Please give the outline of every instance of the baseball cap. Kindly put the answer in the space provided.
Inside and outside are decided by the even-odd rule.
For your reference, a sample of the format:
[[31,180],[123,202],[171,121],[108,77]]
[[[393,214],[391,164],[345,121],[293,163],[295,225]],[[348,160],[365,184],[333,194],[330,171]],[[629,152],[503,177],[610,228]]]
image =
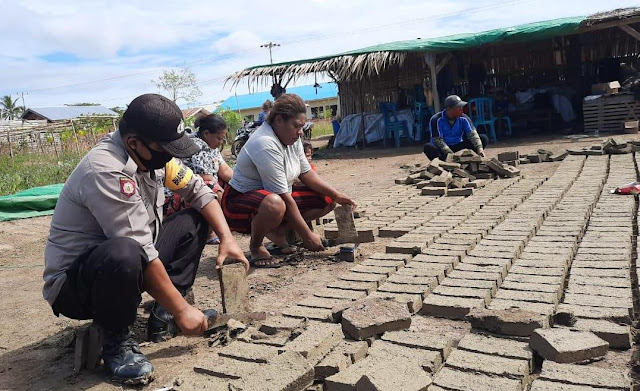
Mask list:
[[174,157],[183,158],[189,157],[199,152],[200,148],[193,141],[186,132],[182,113],[178,106],[173,101],[159,94],[144,94],[134,99],[124,113],[120,123],[120,130],[138,135],[147,140],[158,143],[164,150]]
[[445,108],[459,108],[463,107],[468,104],[467,103],[467,102],[462,100],[459,96],[455,95],[450,95],[445,99],[444,104]]

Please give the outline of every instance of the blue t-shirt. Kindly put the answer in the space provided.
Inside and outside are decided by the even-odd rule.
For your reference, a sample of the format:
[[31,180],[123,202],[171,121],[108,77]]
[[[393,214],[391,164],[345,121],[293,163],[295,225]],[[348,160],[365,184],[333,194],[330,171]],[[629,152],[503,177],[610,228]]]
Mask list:
[[445,113],[446,109],[432,116],[429,122],[429,129],[432,136],[441,137],[447,145],[454,145],[463,142],[463,134],[470,134],[475,129],[471,120],[465,113],[460,117],[456,119],[452,126],[450,123]]

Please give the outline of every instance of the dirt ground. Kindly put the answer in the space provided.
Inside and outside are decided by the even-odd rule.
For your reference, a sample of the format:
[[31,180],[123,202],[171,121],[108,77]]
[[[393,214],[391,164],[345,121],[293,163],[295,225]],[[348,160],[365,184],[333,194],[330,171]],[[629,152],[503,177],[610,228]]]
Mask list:
[[[101,370],[83,372],[79,375],[73,375],[73,331],[81,322],[54,316],[49,306],[42,298],[43,254],[51,217],[31,219],[0,223],[0,390],[118,390],[121,386],[109,383]],[[336,187],[357,200],[379,190],[393,185],[393,179],[406,174],[409,167],[427,163],[420,146],[409,146],[398,149],[374,147],[365,149],[319,150],[315,162],[321,175]],[[302,263],[277,269],[259,269],[249,276],[253,309],[276,314],[287,306],[319,289],[354,265],[336,262],[331,258],[332,250],[317,254],[308,254]],[[143,343],[142,350],[151,360],[156,370],[156,380],[144,389],[152,390],[170,385],[189,374],[194,365],[211,349],[204,337],[178,337],[172,340],[157,344]],[[572,140],[561,137],[515,138],[496,144],[487,149],[488,156],[494,156],[505,150],[518,150],[524,153],[531,153],[542,147],[556,153],[567,148],[594,144],[602,140],[593,138]],[[219,287],[212,257],[216,254],[216,247],[206,246],[194,288],[198,308],[221,308]],[[468,324],[458,322],[421,318],[414,327],[432,330],[437,333],[461,336],[468,331]],[[559,163],[540,163],[520,166],[524,173],[552,175]],[[630,360],[631,352],[610,353],[601,365],[625,366]],[[141,307],[135,329],[140,342],[145,338],[146,315]],[[361,248],[365,256],[383,249],[386,241],[382,239],[374,243],[364,244]],[[237,236],[243,248],[248,249],[247,237]],[[326,139],[313,140],[316,147],[326,144]],[[144,296],[142,305],[150,300],[150,296]],[[629,139],[638,136],[620,136]]]

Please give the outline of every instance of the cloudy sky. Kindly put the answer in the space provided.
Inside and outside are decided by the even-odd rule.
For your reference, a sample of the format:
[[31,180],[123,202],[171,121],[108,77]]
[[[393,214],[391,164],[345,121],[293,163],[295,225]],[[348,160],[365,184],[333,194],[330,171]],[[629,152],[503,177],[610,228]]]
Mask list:
[[[23,93],[27,106],[50,106],[81,102],[97,102],[109,107],[123,106],[141,93],[158,92],[151,80],[157,78],[165,68],[189,66],[197,76],[202,94],[198,104],[208,104],[235,94],[248,93],[246,82],[234,89],[223,85],[224,78],[235,71],[270,61],[268,51],[259,45],[271,41],[282,44],[272,52],[275,62],[320,56],[397,40],[433,37],[457,33],[478,31],[561,17],[585,15],[600,11],[639,5],[637,0],[459,0],[455,1],[413,0],[278,0],[273,2],[240,0],[222,1],[183,0],[179,1],[145,0],[130,1],[112,0],[28,0],[22,1],[0,0],[0,95]],[[300,80],[297,85],[313,83],[313,80]]]

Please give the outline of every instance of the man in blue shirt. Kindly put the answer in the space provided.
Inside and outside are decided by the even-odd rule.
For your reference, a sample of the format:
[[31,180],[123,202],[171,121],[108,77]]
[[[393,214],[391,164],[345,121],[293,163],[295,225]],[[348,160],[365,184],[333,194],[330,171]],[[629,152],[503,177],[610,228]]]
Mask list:
[[488,137],[484,134],[479,135],[470,118],[463,113],[463,108],[467,103],[456,95],[451,95],[446,98],[444,103],[445,109],[437,113],[430,119],[429,126],[429,130],[431,134],[431,142],[424,145],[424,153],[431,160],[438,158],[444,160],[448,154],[452,154],[463,149],[472,149],[481,156],[485,157],[484,148],[488,143]]

